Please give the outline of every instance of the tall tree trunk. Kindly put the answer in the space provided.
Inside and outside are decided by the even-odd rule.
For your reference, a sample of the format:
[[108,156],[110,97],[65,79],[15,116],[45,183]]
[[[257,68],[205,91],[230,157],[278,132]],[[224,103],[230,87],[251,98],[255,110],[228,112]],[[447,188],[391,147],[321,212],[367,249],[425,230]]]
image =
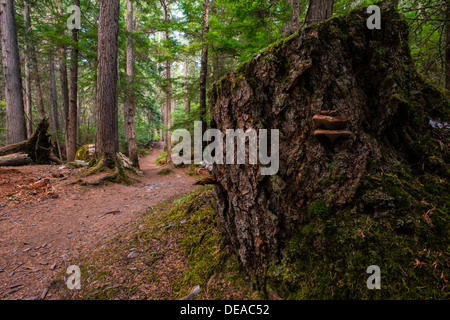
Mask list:
[[[171,63],[168,59],[165,62],[165,77],[166,83],[165,92],[164,115],[164,126],[166,127],[165,136],[165,140],[167,155],[167,163],[170,164],[172,163],[171,152],[172,154],[171,135],[171,104],[172,94],[171,71]],[[166,0],[160,0],[163,7],[164,20],[165,24],[168,24],[168,9]],[[164,36],[166,43],[169,41],[169,31],[166,29],[164,33]]]
[[295,33],[300,27],[300,0],[291,0],[292,14],[291,25],[292,33]]
[[57,95],[56,86],[56,81],[55,70],[54,59],[52,55],[50,55],[49,58],[50,69],[51,87],[52,112],[53,124],[53,126],[55,130],[55,137],[57,149],[58,151],[59,159],[62,160],[62,156],[61,151],[59,140],[59,130],[58,107]]
[[[67,54],[66,49],[64,45],[63,45],[58,49],[59,53],[59,69],[61,88],[61,93],[63,108],[63,115],[65,134],[65,138],[66,144],[68,139],[68,130],[69,108],[69,86],[68,82],[67,61]],[[57,10],[58,14],[62,16],[63,12],[60,5],[58,5]]]
[[125,124],[128,141],[128,152],[129,158],[135,167],[139,168],[139,161],[137,149],[137,142],[135,120],[135,106],[134,101],[133,78],[133,62],[134,64],[132,35],[133,29],[133,4],[131,0],[127,0],[127,54],[126,69],[128,86],[127,90],[125,106]]
[[[29,48],[28,44],[29,38],[28,34],[29,30],[26,30],[25,34],[24,57],[24,63],[25,77],[24,81],[25,85],[25,95],[24,99],[25,105],[25,113],[26,121],[27,139],[33,134],[32,127],[32,104],[31,81],[31,75],[30,68],[31,60],[29,54]],[[29,4],[24,0],[24,17],[29,17]]]
[[[184,92],[184,96],[183,96],[185,111],[185,112],[187,116],[190,112],[190,103],[191,105],[190,99],[188,95],[189,91],[188,90],[188,78],[189,60],[187,52],[185,56],[184,71],[184,89],[183,87]],[[187,47],[189,44],[188,39],[186,38],[185,42]]]
[[309,3],[308,13],[306,19],[307,24],[309,25],[313,23],[319,23],[326,20],[332,16],[333,8],[333,0],[310,0]]
[[23,99],[20,64],[15,19],[14,0],[5,0],[0,6],[0,24],[3,67],[6,107],[6,144],[13,144],[22,141],[26,139],[26,130],[23,103]]
[[118,108],[117,104],[118,56],[118,40],[120,0],[100,0],[100,10],[98,36],[98,58],[97,81],[97,124],[96,153],[97,157],[101,158],[105,161],[112,159],[116,159],[116,155],[119,149],[118,142]]
[[[72,30],[73,40],[73,44],[71,52],[70,80],[69,97],[69,105],[67,127],[67,139],[66,143],[67,151],[67,161],[72,162],[75,158],[77,147],[78,116],[77,104],[78,96],[77,98],[78,91],[77,93],[78,88],[77,84],[78,78],[78,59],[79,51],[78,46],[79,30],[75,28]],[[80,5],[80,0],[74,0],[73,3],[78,6]]]
[[207,125],[205,120],[206,116],[207,107],[206,102],[206,87],[207,83],[208,61],[208,46],[206,43],[206,38],[209,31],[209,0],[203,0],[203,20],[202,37],[202,41],[201,64],[199,84],[200,84],[200,89],[199,106],[202,124],[202,135],[206,130]]
[[[41,85],[40,72],[36,51],[32,37],[32,36],[28,38],[28,44],[30,57],[33,64],[33,70],[32,74],[35,85],[37,105],[37,108],[40,119],[45,118],[45,109],[44,105],[42,89]],[[29,6],[28,0],[23,0],[24,8],[28,8],[24,12],[24,17],[28,31],[31,34],[32,27]]]

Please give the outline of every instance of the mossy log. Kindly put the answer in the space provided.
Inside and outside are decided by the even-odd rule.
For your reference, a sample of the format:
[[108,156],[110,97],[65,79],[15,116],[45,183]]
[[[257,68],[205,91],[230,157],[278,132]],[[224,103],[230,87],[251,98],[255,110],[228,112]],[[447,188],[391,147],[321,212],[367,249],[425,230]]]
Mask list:
[[32,159],[26,154],[20,153],[16,153],[18,154],[11,154],[7,156],[1,157],[0,158],[0,167],[9,166],[24,166],[29,164],[32,163]]
[[[449,94],[435,88],[417,73],[410,54],[408,26],[393,6],[381,4],[382,30],[369,30],[366,25],[367,8],[361,8],[308,27],[262,51],[214,84],[209,91],[211,126],[225,133],[225,129],[280,129],[280,153],[279,170],[276,176],[261,176],[261,165],[214,165],[213,171],[218,218],[224,239],[237,254],[243,266],[249,271],[262,274],[285,257],[290,244],[301,251],[292,261],[314,262],[321,266],[326,260],[329,265],[352,264],[346,255],[354,250],[349,234],[359,234],[355,225],[366,225],[370,220],[384,238],[404,244],[406,237],[416,240],[405,252],[411,252],[422,243],[428,249],[432,242],[438,250],[445,250],[448,238],[447,204],[449,184],[448,154],[448,140],[435,142],[442,138],[429,123],[431,119],[449,122]],[[350,118],[346,126],[352,135],[333,142],[313,135],[316,129],[313,117],[325,113]],[[433,211],[433,220],[441,226],[432,228],[422,219],[424,199],[442,209]],[[360,251],[370,265],[368,258],[378,252],[379,244],[371,243],[367,233],[354,239],[366,241]],[[327,234],[330,225],[344,226],[342,239]],[[412,232],[409,236],[399,235],[402,231],[395,229],[398,220]],[[308,268],[294,269],[307,278]],[[294,275],[290,274],[292,287],[299,286]],[[341,253],[339,245],[348,241],[349,245]],[[440,181],[437,185],[426,185],[427,181]],[[399,249],[398,259],[404,259],[404,252]],[[297,232],[301,241],[292,241]],[[326,208],[318,213],[315,207]],[[442,196],[438,190],[447,190]]]
[[51,136],[47,134],[49,126],[49,122],[47,118],[43,118],[40,122],[31,137],[27,140],[0,148],[0,156],[3,156],[16,153],[25,153],[31,158],[34,163],[39,164],[47,164],[54,163],[61,164],[61,162],[53,153],[53,145],[51,140]]

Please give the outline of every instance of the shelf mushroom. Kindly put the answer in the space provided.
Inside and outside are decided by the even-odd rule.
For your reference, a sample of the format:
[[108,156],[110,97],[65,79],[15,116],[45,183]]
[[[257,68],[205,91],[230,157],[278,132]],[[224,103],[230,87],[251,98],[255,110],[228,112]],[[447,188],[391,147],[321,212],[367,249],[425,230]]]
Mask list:
[[327,137],[332,143],[336,140],[341,137],[346,138],[350,137],[352,134],[352,132],[348,130],[343,129],[339,130],[327,130],[319,129],[314,131],[314,136],[318,137],[321,136]]
[[313,121],[315,125],[318,129],[314,131],[314,136],[318,137],[321,136],[327,137],[332,143],[340,137],[347,138],[351,136],[352,132],[346,129],[347,126],[350,120],[350,118],[346,116],[338,116],[332,115],[336,111],[321,111],[321,114],[313,116]]
[[349,121],[349,117],[343,116],[318,115],[313,116],[313,121],[317,128],[320,128],[330,130],[335,130],[347,128],[346,127]]

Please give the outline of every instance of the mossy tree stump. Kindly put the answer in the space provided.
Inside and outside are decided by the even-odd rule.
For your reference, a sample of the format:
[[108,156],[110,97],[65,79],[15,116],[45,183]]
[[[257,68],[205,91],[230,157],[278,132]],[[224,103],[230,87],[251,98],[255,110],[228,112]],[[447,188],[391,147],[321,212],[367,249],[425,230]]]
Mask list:
[[[369,30],[366,26],[366,8],[358,9],[348,14],[335,17],[317,25],[310,26],[262,51],[213,85],[209,92],[212,128],[220,129],[280,129],[280,169],[276,176],[260,176],[261,165],[214,165],[213,174],[216,180],[215,193],[219,223],[225,240],[236,252],[245,268],[258,274],[266,274],[269,266],[282,262],[295,234],[301,234],[294,246],[305,249],[296,259],[334,264],[341,251],[334,238],[323,231],[328,220],[345,225],[357,221],[364,225],[371,221],[393,239],[420,239],[410,245],[429,242],[442,249],[438,242],[448,238],[444,230],[448,225],[444,200],[439,193],[429,193],[423,185],[413,189],[414,181],[426,183],[420,177],[440,182],[442,189],[449,185],[448,148],[441,148],[450,143],[430,125],[430,118],[449,122],[449,97],[425,81],[416,71],[410,55],[407,24],[394,8],[380,3],[382,7],[382,30]],[[354,135],[334,142],[315,136],[314,116],[325,111],[349,117],[347,127]],[[421,217],[423,213],[422,199],[428,199],[442,210],[433,210],[435,222],[440,221],[440,227],[431,228]],[[365,255],[376,251],[380,245],[359,235],[357,228],[352,224],[352,228],[341,232],[356,234],[355,239],[365,239]],[[398,219],[406,224],[413,220],[410,235],[402,235],[393,227]],[[385,181],[387,172],[396,177],[407,175],[407,183],[396,179],[394,185],[373,185]],[[339,259],[346,261],[347,252],[343,252]],[[310,230],[311,223],[318,228]],[[308,270],[299,268],[299,274]]]

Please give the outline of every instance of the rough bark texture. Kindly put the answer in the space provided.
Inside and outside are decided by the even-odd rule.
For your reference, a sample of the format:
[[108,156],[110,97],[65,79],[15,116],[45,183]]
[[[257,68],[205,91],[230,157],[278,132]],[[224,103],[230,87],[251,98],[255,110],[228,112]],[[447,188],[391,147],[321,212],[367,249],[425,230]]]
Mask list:
[[[32,36],[29,36],[27,40],[27,44],[29,52],[30,57],[33,65],[33,70],[32,74],[34,83],[35,83],[36,95],[37,109],[40,119],[45,118],[45,110],[42,89],[41,84],[39,63],[38,62],[37,55]],[[24,6],[27,10],[24,10],[24,17],[28,31],[31,35],[32,27],[28,0],[24,0]]]
[[[31,81],[31,77],[30,68],[31,60],[29,54],[28,44],[27,43],[29,38],[28,31],[25,34],[24,55],[24,69],[25,73],[24,84],[25,93],[24,97],[25,111],[26,124],[27,134],[27,139],[33,134],[32,127],[32,104]],[[23,5],[24,3],[24,17],[29,17],[29,6],[28,1],[24,0]]]
[[202,133],[206,132],[207,124],[205,120],[207,110],[206,100],[207,98],[207,92],[206,88],[207,82],[208,60],[208,46],[206,43],[206,38],[209,31],[209,0],[203,0],[203,17],[202,40],[203,44],[202,48],[201,57],[201,64],[200,71],[199,88],[200,92],[199,101],[199,107],[202,124]]
[[[366,189],[366,177],[373,175],[384,181],[383,173],[405,164],[408,170],[429,170],[448,179],[448,147],[439,147],[434,143],[430,118],[449,121],[448,102],[440,92],[426,82],[416,73],[408,46],[408,27],[393,7],[382,6],[383,30],[366,29],[365,8],[310,26],[264,50],[213,85],[209,93],[210,109],[212,117],[211,126],[225,132],[225,129],[280,129],[280,170],[275,176],[261,176],[260,165],[214,165],[213,176],[219,182],[216,186],[216,200],[219,223],[225,239],[236,251],[243,265],[249,270],[262,272],[266,266],[278,261],[288,241],[312,219],[311,214],[317,211],[330,212],[334,220],[345,208],[357,214],[372,213],[369,202],[383,206],[386,201],[373,196],[374,189]],[[353,133],[349,139],[342,138],[332,143],[326,139],[314,136],[313,116],[332,109],[335,115],[351,117],[347,129]],[[312,250],[317,253],[325,247],[321,237],[316,237]]]
[[127,5],[127,56],[126,69],[128,85],[125,106],[125,129],[128,142],[128,155],[134,166],[139,168],[139,160],[137,147],[137,143],[135,119],[135,111],[133,83],[133,65],[134,61],[133,54],[133,42],[132,38],[133,26],[133,4],[131,0],[127,0]]
[[52,113],[53,127],[55,131],[55,138],[59,159],[63,160],[62,159],[61,149],[59,141],[59,122],[58,105],[58,101],[56,85],[56,77],[54,60],[53,56],[49,56],[50,73],[51,85],[51,91],[52,109]]
[[313,23],[319,23],[331,17],[333,12],[333,0],[310,0],[309,4],[308,13],[306,19],[307,24],[309,25]]
[[[172,164],[171,152],[172,154],[171,133],[171,122],[172,100],[172,93],[171,70],[171,61],[167,60],[165,62],[165,74],[166,86],[164,89],[165,94],[164,111],[164,121],[165,131],[164,133],[165,149],[167,152],[167,163]],[[169,14],[166,0],[162,0],[161,2],[163,9],[164,23],[168,24],[169,20]],[[164,33],[164,38],[167,43],[169,40],[169,32],[167,29]]]
[[117,95],[117,70],[119,18],[119,0],[102,0],[100,3],[100,10],[98,40],[98,59],[97,82],[97,125],[96,154],[98,158],[109,159],[115,159],[119,149],[118,144],[118,118]]
[[24,114],[23,101],[21,78],[19,54],[15,21],[14,0],[7,0],[0,3],[0,24],[3,70],[5,89],[6,115],[6,144],[12,144],[26,139],[26,131]]
[[[67,161],[71,162],[75,159],[75,155],[77,151],[77,143],[78,121],[78,75],[78,61],[79,51],[78,47],[79,29],[72,29],[73,42],[73,46],[71,52],[70,80],[69,97],[68,121],[67,122],[67,139],[66,143],[67,157]],[[81,2],[78,0],[74,0],[72,4],[79,6]]]
[[[68,129],[69,107],[69,86],[68,82],[67,61],[67,54],[66,49],[63,45],[58,49],[59,53],[59,68],[61,88],[61,97],[63,109],[65,136],[65,141],[69,140],[68,139]],[[63,12],[60,5],[58,3],[57,11],[60,16],[63,16]]]

